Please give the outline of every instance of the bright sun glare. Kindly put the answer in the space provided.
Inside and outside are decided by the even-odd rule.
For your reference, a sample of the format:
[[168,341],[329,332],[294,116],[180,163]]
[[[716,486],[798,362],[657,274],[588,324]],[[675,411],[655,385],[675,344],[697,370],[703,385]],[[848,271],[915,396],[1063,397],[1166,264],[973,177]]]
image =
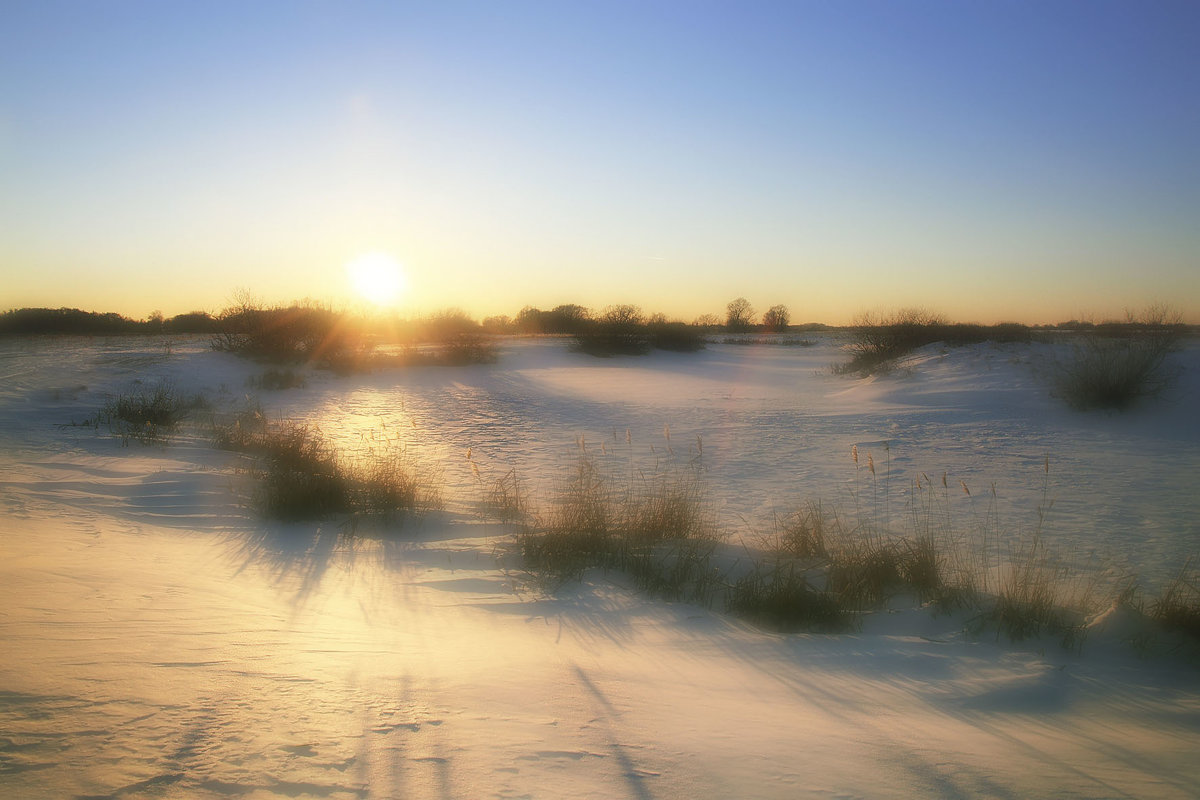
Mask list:
[[407,286],[407,282],[401,266],[395,259],[383,252],[372,252],[357,257],[346,264],[345,269],[353,287],[360,296],[378,306],[389,306],[394,304]]

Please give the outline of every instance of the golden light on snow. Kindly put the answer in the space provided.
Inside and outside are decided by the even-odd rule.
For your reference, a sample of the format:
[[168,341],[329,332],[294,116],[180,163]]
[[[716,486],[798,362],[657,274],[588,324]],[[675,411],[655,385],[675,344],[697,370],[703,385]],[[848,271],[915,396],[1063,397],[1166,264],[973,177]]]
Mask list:
[[407,286],[407,280],[402,267],[395,259],[386,253],[375,251],[357,257],[344,265],[347,275],[356,293],[367,301],[379,306],[389,306],[395,304]]

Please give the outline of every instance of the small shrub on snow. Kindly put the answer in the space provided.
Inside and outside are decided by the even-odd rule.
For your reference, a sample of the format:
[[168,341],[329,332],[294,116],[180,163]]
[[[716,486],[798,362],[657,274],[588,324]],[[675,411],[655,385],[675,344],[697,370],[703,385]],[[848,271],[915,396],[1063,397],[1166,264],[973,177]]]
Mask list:
[[185,397],[168,381],[161,381],[150,387],[116,397],[105,404],[95,417],[88,424],[95,427],[102,423],[106,425],[127,444],[130,439],[145,442],[160,441],[193,411],[204,406],[205,402],[201,396]]
[[1175,377],[1164,366],[1169,354],[1178,348],[1185,330],[1178,315],[1161,306],[1153,306],[1137,317],[1131,315],[1126,323],[1098,326],[1082,336],[1074,347],[1070,360],[1060,366],[1059,393],[1071,407],[1079,410],[1096,409],[1126,410],[1139,401],[1159,395]]

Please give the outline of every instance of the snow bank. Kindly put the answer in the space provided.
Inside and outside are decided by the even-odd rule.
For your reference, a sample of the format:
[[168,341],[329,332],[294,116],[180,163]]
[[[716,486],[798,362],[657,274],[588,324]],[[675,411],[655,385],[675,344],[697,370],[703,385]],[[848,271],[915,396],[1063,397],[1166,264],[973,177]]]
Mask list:
[[[365,798],[412,797],[1193,797],[1200,782],[1200,682],[1195,668],[1166,655],[1140,656],[1126,641],[1139,624],[1116,611],[1094,621],[1095,645],[1076,655],[1046,641],[1021,646],[963,635],[963,619],[908,609],[879,613],[854,636],[773,635],[701,608],[640,597],[615,577],[592,573],[549,598],[531,592],[493,559],[504,532],[473,514],[479,491],[464,452],[489,473],[514,466],[536,483],[586,448],[614,461],[699,460],[728,520],[753,517],[812,495],[866,505],[867,479],[848,458],[853,444],[886,469],[890,507],[902,516],[912,475],[943,470],[977,488],[996,482],[999,511],[1029,522],[1050,456],[1051,532],[1065,551],[1110,548],[1132,566],[1161,572],[1198,547],[1193,484],[1200,460],[1194,413],[1196,347],[1189,347],[1180,395],[1125,417],[1073,414],[1060,408],[1038,373],[1053,363],[1042,345],[925,349],[893,377],[852,380],[829,375],[837,341],[806,348],[712,347],[699,355],[599,361],[566,352],[559,341],[512,342],[496,366],[420,370],[343,378],[313,372],[305,389],[259,394],[268,412],[316,422],[346,445],[383,426],[444,466],[449,508],[381,536],[366,527],[350,538],[339,520],[290,526],[262,522],[246,503],[248,487],[237,456],[212,450],[199,432],[183,433],[166,447],[123,446],[100,431],[67,427],[137,381],[173,380],[184,391],[203,391],[218,412],[242,404],[256,367],[184,339],[166,347],[140,339],[4,342],[0,354],[0,496],[4,511],[0,548],[0,792],[11,797]],[[987,510],[965,495],[953,502],[964,520]]]

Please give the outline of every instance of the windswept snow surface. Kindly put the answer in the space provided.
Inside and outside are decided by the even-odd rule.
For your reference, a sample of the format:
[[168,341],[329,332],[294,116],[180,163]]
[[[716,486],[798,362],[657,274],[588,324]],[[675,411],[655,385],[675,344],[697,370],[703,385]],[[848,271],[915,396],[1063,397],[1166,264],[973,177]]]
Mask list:
[[[963,634],[963,620],[915,609],[877,614],[857,635],[772,635],[705,608],[645,598],[615,576],[593,573],[547,597],[496,564],[507,532],[479,516],[480,482],[515,468],[543,498],[583,449],[614,471],[699,468],[725,525],[750,548],[773,514],[819,498],[847,514],[901,527],[922,472],[963,530],[990,519],[1015,542],[1038,526],[1051,548],[1114,579],[1129,570],[1154,587],[1200,550],[1198,383],[1200,348],[1192,341],[1170,363],[1182,373],[1171,394],[1124,415],[1071,413],[1049,393],[1057,344],[923,349],[894,375],[870,379],[833,376],[838,339],[821,336],[812,348],[716,345],[698,354],[603,360],[573,353],[557,340],[506,341],[498,365],[394,371],[347,378],[310,371],[305,389],[256,393],[246,382],[263,368],[210,350],[202,340],[29,339],[0,341],[0,796],[19,798],[628,798],[1195,797],[1200,779],[1200,670],[1171,654],[1143,655],[1099,626],[1077,654],[1046,640],[1019,645]],[[108,398],[162,380],[207,397],[214,415],[237,410],[252,393],[273,416],[311,421],[349,450],[386,437],[442,471],[447,510],[350,537],[343,520],[287,525],[265,522],[253,511],[243,458],[214,450],[196,423],[161,445],[122,444],[103,429],[61,426],[91,416]]]

